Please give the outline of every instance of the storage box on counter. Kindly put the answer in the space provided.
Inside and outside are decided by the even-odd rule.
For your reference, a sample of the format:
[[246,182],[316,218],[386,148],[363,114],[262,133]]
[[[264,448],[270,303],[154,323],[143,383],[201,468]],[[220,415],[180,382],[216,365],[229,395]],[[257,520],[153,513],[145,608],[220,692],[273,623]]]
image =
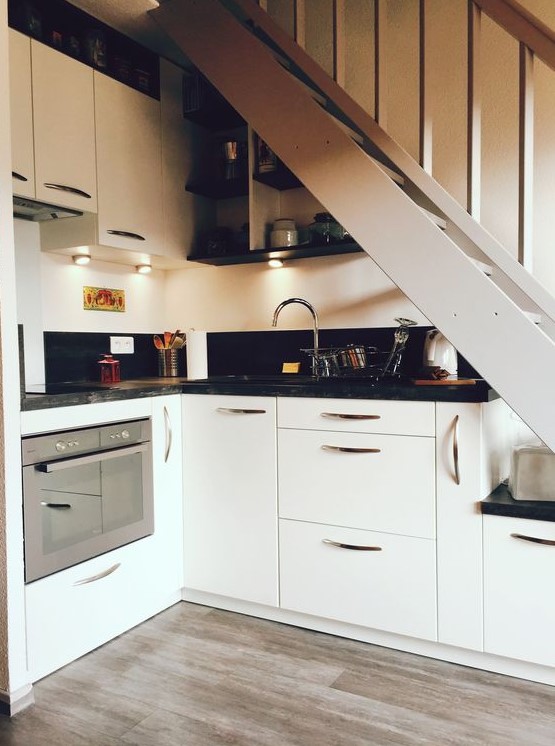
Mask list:
[[526,444],[514,448],[512,453],[511,468],[509,479],[509,490],[512,496],[516,500],[547,501],[555,501],[555,454],[548,448],[542,445]]

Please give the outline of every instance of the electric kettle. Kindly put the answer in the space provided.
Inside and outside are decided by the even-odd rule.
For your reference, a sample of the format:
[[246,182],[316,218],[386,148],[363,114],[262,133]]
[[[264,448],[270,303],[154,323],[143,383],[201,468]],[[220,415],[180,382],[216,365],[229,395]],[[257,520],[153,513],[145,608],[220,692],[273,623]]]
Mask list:
[[437,328],[427,332],[424,344],[423,363],[424,367],[438,367],[446,371],[450,377],[455,378],[458,372],[457,352],[455,348]]

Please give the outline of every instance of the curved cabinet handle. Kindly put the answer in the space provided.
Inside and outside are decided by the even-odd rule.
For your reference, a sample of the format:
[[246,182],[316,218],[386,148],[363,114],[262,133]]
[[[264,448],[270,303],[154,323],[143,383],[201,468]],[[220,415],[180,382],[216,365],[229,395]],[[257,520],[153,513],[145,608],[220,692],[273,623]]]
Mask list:
[[322,543],[339,548],[344,549],[359,551],[382,551],[382,547],[378,546],[355,545],[351,544],[344,543],[329,539],[322,539]]
[[73,585],[76,586],[92,583],[104,578],[110,575],[118,569],[121,565],[121,563],[117,563],[112,566],[101,572],[93,576],[76,581]]
[[215,411],[226,414],[263,414],[267,411],[263,409],[248,409],[236,408],[218,407]]
[[511,533],[510,536],[516,539],[548,546],[555,546],[555,540],[544,539],[537,537],[529,536],[517,533]]
[[377,420],[381,419],[381,415],[369,414],[350,414],[342,413],[322,412],[320,416],[327,418],[339,419],[356,420]]
[[459,415],[456,415],[454,419],[453,430],[452,452],[453,456],[454,478],[456,484],[460,485],[461,481],[460,477],[459,460]]
[[41,506],[42,506],[55,509],[71,509],[71,504],[67,503],[56,503],[41,501]]
[[172,433],[171,422],[168,410],[166,406],[164,406],[163,411],[164,415],[165,433],[165,441],[164,462],[167,462],[171,451],[172,441]]
[[12,171],[12,178],[19,181],[26,182],[28,181],[28,178],[17,172]]
[[51,183],[44,183],[43,185],[47,188],[66,192],[89,199],[91,199],[91,195],[84,191],[80,189],[71,186],[59,184]]
[[142,241],[146,240],[142,235],[135,233],[127,231],[111,229],[108,229],[106,232],[109,234],[133,239]]
[[350,453],[361,453],[365,454],[370,453],[380,453],[382,449],[378,448],[350,447],[336,446],[324,444],[320,446],[322,450],[337,452]]

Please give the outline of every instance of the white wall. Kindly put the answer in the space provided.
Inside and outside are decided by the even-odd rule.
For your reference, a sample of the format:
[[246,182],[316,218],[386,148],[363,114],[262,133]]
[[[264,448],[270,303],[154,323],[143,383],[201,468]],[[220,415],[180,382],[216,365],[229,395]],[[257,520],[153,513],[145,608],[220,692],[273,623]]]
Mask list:
[[[339,328],[395,326],[395,316],[405,316],[427,326],[428,321],[375,264],[367,255],[352,254],[339,257],[324,257],[286,262],[282,269],[271,269],[265,264],[212,267],[169,272],[166,283],[167,292],[166,319],[169,325],[213,331],[232,330],[261,330],[270,328],[274,308],[283,300],[290,297],[301,297],[312,303],[318,311],[321,328]],[[280,316],[279,326],[285,328],[311,328],[312,321],[305,308],[292,306]]]

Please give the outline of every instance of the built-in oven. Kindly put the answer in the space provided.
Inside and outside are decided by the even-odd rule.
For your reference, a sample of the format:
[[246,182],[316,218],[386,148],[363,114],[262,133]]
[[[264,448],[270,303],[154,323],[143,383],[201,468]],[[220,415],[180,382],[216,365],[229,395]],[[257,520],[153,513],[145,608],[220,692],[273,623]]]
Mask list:
[[153,533],[154,529],[152,469],[151,420],[145,418],[22,438],[24,510],[25,581],[28,583]]

